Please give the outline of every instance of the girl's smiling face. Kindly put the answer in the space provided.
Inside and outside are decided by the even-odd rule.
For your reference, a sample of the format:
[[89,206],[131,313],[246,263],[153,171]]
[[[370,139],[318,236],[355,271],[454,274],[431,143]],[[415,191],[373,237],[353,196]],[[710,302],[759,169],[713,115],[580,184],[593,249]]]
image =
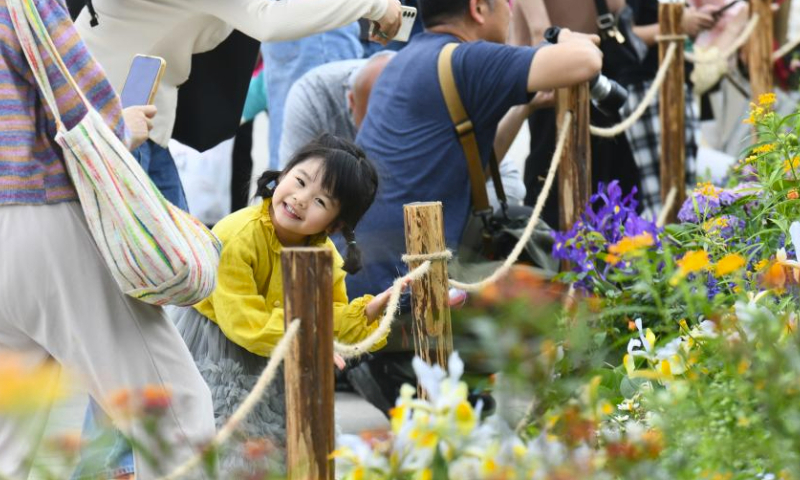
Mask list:
[[305,244],[307,237],[325,232],[338,217],[340,212],[340,205],[322,185],[324,171],[323,160],[318,157],[311,157],[295,166],[280,178],[272,196],[272,203],[270,213],[278,238],[284,246],[295,246]]

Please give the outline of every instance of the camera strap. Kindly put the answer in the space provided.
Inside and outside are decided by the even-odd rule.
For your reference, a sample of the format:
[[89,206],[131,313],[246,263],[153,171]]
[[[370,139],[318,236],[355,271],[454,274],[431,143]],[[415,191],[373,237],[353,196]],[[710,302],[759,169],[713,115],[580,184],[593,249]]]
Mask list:
[[[480,154],[473,124],[466,112],[456,85],[452,65],[452,56],[459,43],[449,43],[443,48],[438,57],[438,75],[445,102],[466,158],[471,183],[473,214],[478,215],[487,220],[491,216],[493,211],[489,203],[486,188],[486,176],[481,165]],[[498,162],[494,150],[492,149],[488,169],[491,176],[497,197],[505,211],[507,203],[503,186],[501,181]]]
[[625,37],[619,30],[617,27],[617,19],[615,15],[609,11],[606,0],[594,0],[597,12],[597,18],[596,23],[602,37],[608,39],[614,39],[620,44],[625,43]]

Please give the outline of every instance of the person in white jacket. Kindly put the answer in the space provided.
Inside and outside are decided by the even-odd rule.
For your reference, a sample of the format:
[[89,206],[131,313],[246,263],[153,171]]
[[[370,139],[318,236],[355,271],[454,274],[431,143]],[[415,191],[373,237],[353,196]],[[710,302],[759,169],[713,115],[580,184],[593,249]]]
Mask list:
[[[401,25],[400,1],[393,0],[92,0],[90,8],[84,8],[75,20],[75,26],[91,53],[103,68],[113,88],[119,93],[123,88],[133,57],[138,54],[165,58],[166,66],[154,100],[157,111],[149,139],[135,154],[167,199],[182,208],[187,208],[174,160],[167,148],[174,127],[179,87],[190,77],[192,55],[213,50],[236,29],[260,42],[292,40],[343,26],[361,18],[366,18],[375,22],[379,35],[373,40],[385,43],[395,36]],[[98,452],[106,470],[102,475],[112,478],[132,478],[134,468],[130,448],[125,441],[114,441],[113,451],[89,452],[89,456]],[[87,472],[85,466],[95,463],[96,455],[80,465],[73,478],[98,478],[97,472]],[[97,433],[92,417],[102,413],[93,401],[87,423],[89,433]]]

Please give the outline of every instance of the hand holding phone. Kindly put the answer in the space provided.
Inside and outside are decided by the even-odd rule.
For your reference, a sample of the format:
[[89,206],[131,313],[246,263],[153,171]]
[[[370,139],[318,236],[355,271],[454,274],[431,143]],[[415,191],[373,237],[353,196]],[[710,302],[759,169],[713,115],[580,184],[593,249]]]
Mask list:
[[163,74],[166,64],[165,60],[159,57],[143,55],[136,55],[132,61],[130,69],[120,96],[123,107],[146,105],[151,105],[154,100],[160,80]]
[[385,40],[386,42],[393,41],[408,42],[417,14],[417,9],[413,7],[401,6],[401,25],[397,35],[392,38],[380,30],[375,28],[376,26],[374,22],[370,25],[370,36],[379,38]]

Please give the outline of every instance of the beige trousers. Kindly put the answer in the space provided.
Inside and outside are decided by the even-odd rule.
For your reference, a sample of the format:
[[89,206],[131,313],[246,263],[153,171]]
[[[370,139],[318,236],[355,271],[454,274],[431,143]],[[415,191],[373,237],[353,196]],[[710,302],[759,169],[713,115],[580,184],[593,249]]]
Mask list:
[[[161,309],[127,297],[118,289],[89,233],[80,205],[74,202],[43,206],[0,206],[0,354],[21,354],[31,368],[51,360],[58,362],[65,371],[84,380],[92,396],[109,412],[107,400],[110,393],[122,388],[135,389],[150,385],[165,385],[172,391],[172,403],[160,422],[166,437],[174,441],[174,451],[156,466],[151,465],[140,455],[135,456],[137,480],[148,480],[168,472],[195,453],[197,446],[211,438],[215,431],[210,393],[180,335]],[[15,479],[24,480],[29,472],[26,460],[39,444],[42,423],[0,414],[0,474]],[[125,425],[118,426],[146,444],[148,437],[135,422],[129,431]],[[155,445],[148,446],[156,454],[162,453]],[[40,419],[47,419],[47,412],[41,412]]]

